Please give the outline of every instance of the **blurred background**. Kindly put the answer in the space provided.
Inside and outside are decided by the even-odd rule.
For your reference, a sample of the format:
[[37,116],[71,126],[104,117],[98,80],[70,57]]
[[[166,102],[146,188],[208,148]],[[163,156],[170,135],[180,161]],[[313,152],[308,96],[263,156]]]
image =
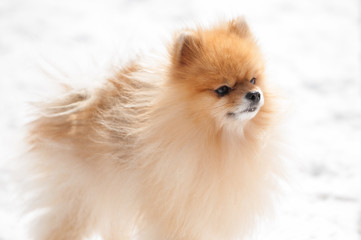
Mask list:
[[241,15],[246,17],[265,54],[268,79],[280,87],[290,106],[287,122],[284,128],[290,154],[286,161],[288,181],[283,194],[276,205],[274,217],[259,228],[252,239],[285,240],[361,240],[361,2],[357,0],[306,0],[300,1],[278,0],[224,0],[220,1],[200,0],[176,0],[172,1],[142,0],[0,0],[0,240],[27,240],[24,227],[18,218],[20,208],[15,194],[15,185],[11,178],[12,166],[22,151],[21,140],[25,124],[29,119],[29,102],[39,99],[43,94],[52,95],[56,82],[52,78],[66,78],[76,84],[80,82],[90,85],[99,80],[111,65],[119,64],[141,52],[152,53],[163,47],[175,30],[198,23],[206,25]]

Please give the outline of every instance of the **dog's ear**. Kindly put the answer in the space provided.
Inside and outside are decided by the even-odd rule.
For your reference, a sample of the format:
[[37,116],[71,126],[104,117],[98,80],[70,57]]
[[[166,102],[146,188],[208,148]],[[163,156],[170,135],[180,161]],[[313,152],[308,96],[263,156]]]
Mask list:
[[196,59],[197,55],[199,55],[202,49],[202,42],[200,38],[194,33],[190,31],[184,31],[179,34],[176,39],[175,43],[173,47],[173,63],[177,65],[184,66],[191,64],[194,59]]
[[241,37],[245,38],[247,37],[251,37],[252,35],[248,25],[244,17],[239,17],[232,20],[228,23],[228,27],[229,31],[235,33]]

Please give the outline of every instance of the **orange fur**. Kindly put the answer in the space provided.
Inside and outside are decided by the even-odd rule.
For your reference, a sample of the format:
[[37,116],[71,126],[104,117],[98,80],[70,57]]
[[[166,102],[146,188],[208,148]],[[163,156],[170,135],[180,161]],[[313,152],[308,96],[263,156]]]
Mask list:
[[[140,63],[133,63],[118,71],[99,88],[85,91],[70,90],[65,96],[41,107],[40,116],[30,124],[29,139],[32,148],[29,154],[34,185],[38,190],[31,209],[43,209],[33,229],[34,240],[80,240],[94,233],[100,234],[106,239],[129,239],[135,235],[139,240],[201,240],[232,239],[245,236],[268,206],[278,175],[278,157],[273,129],[277,119],[275,99],[264,78],[264,68],[261,54],[244,20],[236,19],[209,29],[188,30],[177,35],[169,50],[169,58],[154,68]],[[244,101],[244,94],[255,89],[263,89],[264,104],[255,116],[242,122],[226,115]],[[227,96],[219,97],[214,90],[223,85],[233,88]],[[257,80],[256,86],[249,82],[254,76]]]

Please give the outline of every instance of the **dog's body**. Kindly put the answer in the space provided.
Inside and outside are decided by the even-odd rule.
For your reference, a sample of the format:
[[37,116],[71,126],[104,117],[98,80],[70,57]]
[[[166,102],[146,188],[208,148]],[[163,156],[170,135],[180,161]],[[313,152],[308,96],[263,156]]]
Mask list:
[[274,113],[273,97],[263,79],[262,59],[246,24],[243,20],[235,20],[208,30],[200,29],[179,34],[171,48],[168,61],[151,70],[139,63],[133,63],[120,70],[101,87],[91,91],[70,91],[66,96],[43,107],[41,116],[31,124],[29,141],[32,145],[32,172],[38,193],[31,209],[45,209],[34,227],[34,240],[79,240],[98,232],[107,240],[118,240],[129,239],[134,235],[141,240],[205,240],[234,239],[247,233],[258,217],[262,215],[270,200],[278,170],[277,155],[274,148],[277,141],[273,139]]

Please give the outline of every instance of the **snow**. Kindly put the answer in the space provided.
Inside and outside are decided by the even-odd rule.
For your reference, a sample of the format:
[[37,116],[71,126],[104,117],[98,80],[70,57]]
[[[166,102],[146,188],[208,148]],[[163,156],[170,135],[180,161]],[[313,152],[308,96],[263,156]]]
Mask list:
[[140,52],[156,50],[166,42],[173,31],[187,25],[198,23],[209,24],[221,19],[242,15],[246,16],[266,56],[269,81],[277,83],[289,103],[289,119],[285,129],[291,154],[286,163],[288,167],[288,183],[275,208],[275,216],[261,227],[252,239],[303,240],[361,240],[361,2],[357,0],[306,0],[302,1],[270,0],[241,1],[237,0],[210,1],[204,0],[195,1],[127,0],[122,1],[112,0],[75,1],[69,0],[0,0],[0,203],[0,240],[13,240],[26,239],[25,228],[18,218],[20,208],[18,198],[14,193],[15,185],[11,174],[12,164],[20,153],[23,130],[22,126],[29,120],[27,102],[40,98],[44,94],[53,95],[55,83],[42,71],[63,78],[70,74],[69,81],[82,82],[99,80],[111,63],[123,62]]

